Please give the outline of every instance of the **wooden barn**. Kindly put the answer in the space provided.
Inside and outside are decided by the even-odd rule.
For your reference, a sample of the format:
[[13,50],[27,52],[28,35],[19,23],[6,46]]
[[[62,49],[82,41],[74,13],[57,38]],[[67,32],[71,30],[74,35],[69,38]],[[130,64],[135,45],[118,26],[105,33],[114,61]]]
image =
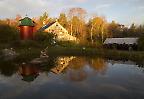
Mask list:
[[45,25],[38,30],[39,31],[43,31],[49,33],[53,33],[56,37],[57,40],[62,41],[77,41],[77,38],[69,34],[67,30],[56,20],[55,22],[52,22]]
[[104,47],[112,49],[126,50],[137,50],[137,44],[138,46],[137,42],[138,38],[107,38],[104,42]]

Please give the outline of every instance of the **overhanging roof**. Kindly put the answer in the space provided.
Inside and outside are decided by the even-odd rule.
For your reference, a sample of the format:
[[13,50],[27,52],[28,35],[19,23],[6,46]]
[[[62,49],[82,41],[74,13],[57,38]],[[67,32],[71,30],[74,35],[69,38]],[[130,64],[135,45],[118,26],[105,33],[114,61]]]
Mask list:
[[137,42],[138,38],[107,38],[104,43],[105,44],[137,44]]

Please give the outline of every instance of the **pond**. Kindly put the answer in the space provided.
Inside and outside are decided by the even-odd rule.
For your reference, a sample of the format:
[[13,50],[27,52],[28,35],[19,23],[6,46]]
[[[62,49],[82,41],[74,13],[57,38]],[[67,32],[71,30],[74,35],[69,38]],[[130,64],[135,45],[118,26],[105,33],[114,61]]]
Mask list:
[[23,62],[19,63],[11,61],[1,61],[0,64],[0,99],[144,99],[144,66],[139,64],[135,62],[130,61],[110,60],[96,57],[90,58],[92,57],[82,57],[70,56],[65,57],[61,56],[62,57],[50,57],[47,63],[40,65],[35,65]]

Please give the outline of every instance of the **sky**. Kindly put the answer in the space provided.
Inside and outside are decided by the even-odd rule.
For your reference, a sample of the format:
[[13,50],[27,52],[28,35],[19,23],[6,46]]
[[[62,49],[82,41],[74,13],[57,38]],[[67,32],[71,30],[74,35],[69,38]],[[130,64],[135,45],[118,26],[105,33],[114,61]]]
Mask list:
[[140,24],[144,24],[144,0],[0,0],[0,19],[9,18],[13,18],[18,14],[22,15],[23,17],[26,15],[28,15],[30,17],[36,17],[41,15],[45,12],[47,12],[48,13],[50,17],[58,17],[61,12],[65,12],[69,10],[68,9],[75,7],[80,7],[86,10],[87,12],[87,16],[95,16],[93,15],[105,16],[108,22],[110,22],[113,20],[114,20],[119,23],[126,25],[130,25],[131,23]]

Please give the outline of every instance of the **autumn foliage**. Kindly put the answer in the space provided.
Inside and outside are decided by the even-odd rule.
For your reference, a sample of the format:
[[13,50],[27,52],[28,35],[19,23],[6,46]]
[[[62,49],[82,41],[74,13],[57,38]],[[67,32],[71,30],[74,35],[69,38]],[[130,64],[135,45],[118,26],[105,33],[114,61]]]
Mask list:
[[[43,15],[36,17],[32,18],[33,20],[36,24],[35,31],[39,29],[41,27],[47,24],[56,20],[65,28],[68,30],[69,34],[76,37],[80,40],[80,44],[85,45],[98,45],[103,43],[106,38],[111,37],[140,37],[144,36],[144,25],[135,25],[134,23],[129,26],[131,27],[128,27],[122,24],[115,22],[117,21],[107,22],[107,21],[105,17],[96,15],[97,16],[93,16],[88,19],[87,15],[88,17],[87,11],[82,8],[71,8],[66,12],[60,13],[58,17],[56,18],[49,17],[48,13],[46,11]],[[3,35],[3,26],[5,26],[17,28],[18,23],[22,16],[18,15],[13,19],[8,19],[0,20],[0,35]],[[5,32],[9,33],[11,29],[8,31]],[[8,35],[10,34],[5,34]]]

